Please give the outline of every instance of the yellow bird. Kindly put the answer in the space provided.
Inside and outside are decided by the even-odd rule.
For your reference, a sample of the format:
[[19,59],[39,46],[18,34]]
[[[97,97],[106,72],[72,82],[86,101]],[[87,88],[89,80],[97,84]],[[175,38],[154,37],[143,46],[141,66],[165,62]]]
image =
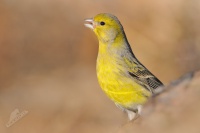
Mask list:
[[162,82],[158,79],[145,67],[140,63],[132,51],[122,26],[120,22],[116,16],[107,13],[103,13],[97,15],[91,19],[86,19],[85,26],[93,30],[97,37],[99,41],[99,49],[98,53],[96,69],[97,73],[98,81],[102,89],[111,100],[121,109],[127,113],[130,120],[136,119],[141,113],[142,106],[148,99],[150,97],[155,93],[155,89],[159,87],[159,86],[163,86]]

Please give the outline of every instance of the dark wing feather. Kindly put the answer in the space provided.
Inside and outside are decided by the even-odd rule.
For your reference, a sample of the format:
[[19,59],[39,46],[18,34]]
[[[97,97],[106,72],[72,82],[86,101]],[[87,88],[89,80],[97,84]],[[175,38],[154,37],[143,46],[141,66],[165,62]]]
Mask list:
[[141,85],[145,88],[153,93],[154,93],[154,89],[158,88],[159,86],[163,86],[163,83],[157,78],[146,68],[135,58],[133,58],[135,59],[131,61],[126,59],[125,62],[129,64],[128,66],[132,66],[132,68],[129,68],[129,72],[128,70],[129,75],[130,75],[134,78],[137,83]]

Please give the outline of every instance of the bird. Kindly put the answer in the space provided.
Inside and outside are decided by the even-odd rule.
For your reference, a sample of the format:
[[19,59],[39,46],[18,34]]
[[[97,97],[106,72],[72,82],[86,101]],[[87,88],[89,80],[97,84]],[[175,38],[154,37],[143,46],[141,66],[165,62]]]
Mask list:
[[146,68],[136,57],[132,50],[130,45],[128,41],[122,25],[116,16],[108,13],[101,13],[96,15],[92,18],[86,19],[84,25],[89,28],[94,32],[97,37],[99,42],[99,46],[97,58],[96,63],[96,68],[97,78],[101,88],[105,93],[122,111],[126,112],[130,121],[137,119],[141,115],[142,107],[148,100],[151,97],[155,94],[157,89],[164,85],[163,83]]

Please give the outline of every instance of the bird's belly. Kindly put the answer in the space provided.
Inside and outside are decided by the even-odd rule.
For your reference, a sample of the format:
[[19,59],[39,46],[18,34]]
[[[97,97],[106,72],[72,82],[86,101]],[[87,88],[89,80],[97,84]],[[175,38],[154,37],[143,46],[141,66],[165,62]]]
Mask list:
[[97,64],[97,75],[99,83],[102,89],[107,95],[110,99],[116,103],[125,107],[129,107],[138,104],[142,104],[146,102],[147,98],[144,94],[145,93],[149,93],[145,95],[150,95],[150,93],[146,91],[143,87],[136,83],[136,82],[126,75],[126,71],[123,70],[120,66],[116,64],[111,61],[102,61],[104,62],[99,61]]

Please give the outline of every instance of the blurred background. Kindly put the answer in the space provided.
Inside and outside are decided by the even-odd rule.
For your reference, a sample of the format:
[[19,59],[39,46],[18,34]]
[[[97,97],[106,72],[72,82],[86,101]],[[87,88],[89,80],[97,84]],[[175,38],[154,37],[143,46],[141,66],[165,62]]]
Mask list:
[[[55,0],[0,0],[0,109],[0,133],[23,133],[27,132],[32,133],[65,133],[116,132],[121,125],[127,122],[127,116],[117,108],[102,92],[97,82],[95,66],[98,49],[98,42],[96,37],[92,31],[84,27],[84,19],[92,17],[99,13],[110,13],[116,15],[121,22],[124,28],[128,39],[137,58],[166,85],[188,72],[200,69],[200,0],[153,0],[149,1],[145,0],[128,0],[124,1],[118,0]],[[9,127],[5,127],[11,118],[9,117],[15,109],[19,109],[19,112],[28,111],[26,115]]]

